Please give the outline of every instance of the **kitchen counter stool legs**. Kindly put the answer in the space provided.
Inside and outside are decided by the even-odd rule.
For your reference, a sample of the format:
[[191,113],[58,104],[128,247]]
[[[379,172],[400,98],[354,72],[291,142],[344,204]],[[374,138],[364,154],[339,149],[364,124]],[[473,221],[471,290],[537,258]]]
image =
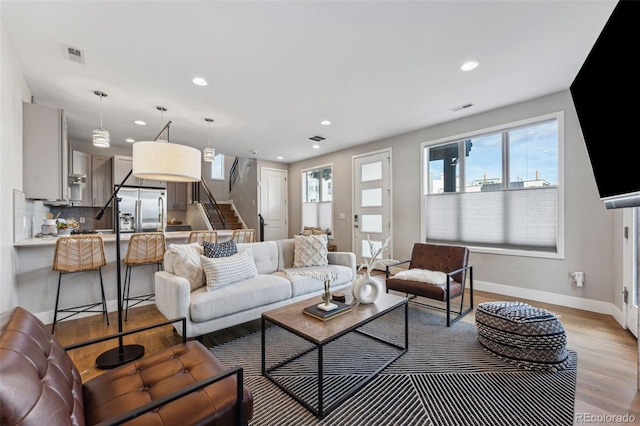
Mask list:
[[[124,261],[126,265],[123,296],[123,301],[125,309],[125,321],[128,321],[128,309],[146,301],[153,301],[156,294],[152,293],[130,296],[132,269],[134,266],[151,265],[155,264],[158,271],[162,269],[164,257],[165,248],[165,237],[163,233],[159,232],[151,232],[149,233],[142,233],[132,234],[129,243]],[[130,304],[130,300],[135,302]]]
[[[102,237],[98,236],[84,236],[67,236],[59,237],[56,244],[52,269],[59,272],[58,282],[52,329],[52,334],[54,333],[56,323],[77,314],[87,312],[100,312],[106,316],[107,324],[109,324],[109,320],[102,276],[101,267],[106,265],[106,259]],[[60,309],[59,306],[60,292],[63,274],[90,271],[98,270],[100,280],[101,302],[92,303]],[[70,313],[62,318],[58,319],[58,312]],[[98,306],[101,310],[97,310]]]

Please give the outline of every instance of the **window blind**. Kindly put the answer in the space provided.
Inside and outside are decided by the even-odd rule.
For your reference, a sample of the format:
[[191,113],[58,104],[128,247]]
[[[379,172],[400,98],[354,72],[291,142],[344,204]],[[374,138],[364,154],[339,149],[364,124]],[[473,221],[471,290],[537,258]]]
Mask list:
[[523,189],[481,192],[429,194],[425,196],[426,228],[426,241],[492,247],[496,246],[523,250],[556,251],[557,227],[556,219],[558,193],[557,186],[548,186]]

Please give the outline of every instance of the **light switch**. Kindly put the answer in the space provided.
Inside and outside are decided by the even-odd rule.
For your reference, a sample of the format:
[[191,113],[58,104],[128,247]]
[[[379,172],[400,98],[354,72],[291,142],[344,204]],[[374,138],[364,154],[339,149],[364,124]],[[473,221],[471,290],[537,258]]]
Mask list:
[[340,220],[344,220],[346,217],[345,213],[339,213],[339,218]]

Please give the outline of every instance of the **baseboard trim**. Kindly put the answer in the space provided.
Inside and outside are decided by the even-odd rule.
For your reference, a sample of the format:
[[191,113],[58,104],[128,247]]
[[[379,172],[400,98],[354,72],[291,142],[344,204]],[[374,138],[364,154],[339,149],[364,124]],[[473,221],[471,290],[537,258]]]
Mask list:
[[623,312],[610,302],[606,302],[564,295],[542,291],[511,286],[476,280],[474,280],[474,289],[507,296],[514,297],[577,309],[609,315],[612,316],[624,329],[626,323]]

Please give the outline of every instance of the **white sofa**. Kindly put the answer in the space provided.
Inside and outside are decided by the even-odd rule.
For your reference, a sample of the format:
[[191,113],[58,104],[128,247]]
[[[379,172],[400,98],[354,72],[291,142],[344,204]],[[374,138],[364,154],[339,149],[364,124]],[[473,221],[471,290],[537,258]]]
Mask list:
[[[269,310],[303,299],[321,295],[324,290],[324,281],[310,276],[294,274],[305,269],[328,269],[337,274],[337,279],[332,280],[331,291],[348,288],[356,277],[356,261],[355,254],[350,252],[327,252],[327,258],[330,265],[293,268],[295,239],[284,240],[237,244],[238,251],[250,250],[258,272],[258,277],[248,279],[211,291],[204,286],[191,291],[190,283],[186,278],[175,274],[174,263],[177,259],[169,250],[164,255],[164,270],[155,273],[155,296],[156,304],[161,313],[168,318],[186,317],[186,337],[199,337],[208,333],[260,318],[262,312]],[[176,325],[177,332],[182,336],[182,329]],[[322,300],[318,296],[318,304]]]

